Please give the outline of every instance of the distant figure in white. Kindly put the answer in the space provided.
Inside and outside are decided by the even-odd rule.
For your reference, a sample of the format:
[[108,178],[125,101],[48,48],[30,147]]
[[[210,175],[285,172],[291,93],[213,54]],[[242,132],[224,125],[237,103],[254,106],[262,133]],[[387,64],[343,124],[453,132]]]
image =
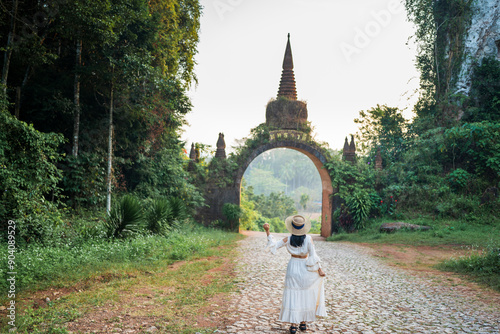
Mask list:
[[269,247],[272,254],[276,254],[277,249],[285,246],[291,256],[287,266],[284,291],[279,319],[279,321],[291,323],[290,330],[291,334],[297,333],[297,330],[307,331],[307,322],[315,321],[317,316],[326,316],[324,285],[324,280],[325,274],[321,268],[320,263],[320,259],[316,253],[311,236],[307,234],[311,227],[311,222],[299,214],[286,218],[285,223],[288,230],[292,236],[276,241],[275,241],[269,231],[269,224],[265,223],[263,227],[267,234],[268,242],[266,248]]

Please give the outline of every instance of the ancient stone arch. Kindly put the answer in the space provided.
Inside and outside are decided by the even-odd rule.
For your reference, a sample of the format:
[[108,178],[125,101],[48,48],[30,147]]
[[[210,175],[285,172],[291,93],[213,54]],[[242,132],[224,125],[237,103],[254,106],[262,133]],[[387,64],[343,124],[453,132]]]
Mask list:
[[[224,136],[220,132],[217,144],[217,152],[211,165],[217,171],[209,181],[205,193],[205,198],[208,205],[199,214],[199,219],[205,222],[209,222],[217,220],[224,220],[223,206],[228,203],[240,205],[241,185],[243,174],[253,160],[263,152],[276,148],[286,148],[298,151],[309,157],[318,170],[322,184],[322,199],[321,236],[328,237],[332,232],[333,195],[334,191],[329,173],[324,166],[328,161],[327,151],[310,138],[310,125],[307,120],[308,112],[306,103],[298,100],[293,69],[293,61],[289,34],[282,69],[283,69],[277,98],[269,102],[266,109],[266,122],[264,126],[268,132],[261,134],[257,145],[253,145],[251,149],[237,159],[238,163],[237,170],[228,172],[226,160]],[[352,139],[350,144],[344,154],[345,160],[355,161],[355,146]],[[232,181],[227,182],[228,176]]]
[[[269,150],[277,148],[286,148],[298,151],[309,157],[316,167],[320,175],[322,186],[322,203],[321,226],[321,235],[327,237],[331,235],[332,215],[332,199],[333,189],[331,179],[328,172],[323,166],[327,162],[327,158],[315,144],[300,141],[301,134],[296,131],[276,131],[275,133],[271,132],[270,136],[273,138],[270,142],[257,147],[239,168],[235,180],[235,185],[236,195],[239,203],[241,188],[241,182],[245,171],[254,159],[261,154]],[[285,133],[288,137],[285,138]]]

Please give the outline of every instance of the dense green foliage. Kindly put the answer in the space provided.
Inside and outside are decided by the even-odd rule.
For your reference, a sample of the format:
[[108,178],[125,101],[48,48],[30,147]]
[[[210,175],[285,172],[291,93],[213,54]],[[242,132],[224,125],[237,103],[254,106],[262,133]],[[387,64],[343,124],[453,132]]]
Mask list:
[[[279,148],[267,151],[255,158],[250,164],[244,174],[244,178],[247,184],[253,188],[253,192],[257,195],[285,192],[284,194],[294,199],[296,209],[305,208],[313,209],[313,202],[321,201],[321,180],[316,168],[312,162],[308,157],[301,153],[292,149]],[[303,198],[307,198],[306,202]]]
[[230,225],[228,226],[230,231],[234,231],[238,229],[238,222],[242,215],[242,211],[240,207],[238,205],[230,203],[225,203],[222,208],[222,213]]
[[[302,154],[290,149],[273,149],[262,154],[253,160],[245,172],[242,184],[241,205],[243,213],[239,223],[242,229],[263,231],[262,225],[267,222],[272,232],[282,233],[287,231],[283,222],[285,218],[298,212],[306,215],[317,212],[320,208],[315,206],[313,201],[321,201],[321,182],[316,168],[309,158]],[[317,227],[314,233],[320,232]]]
[[[25,1],[19,2],[17,12],[13,12],[14,0],[3,2],[1,9],[3,18],[0,22],[0,46],[11,61],[3,63],[2,79],[6,82],[6,98],[0,99],[2,107],[29,124],[32,128],[49,134],[37,141],[27,132],[22,137],[26,142],[17,144],[17,151],[22,152],[21,146],[31,152],[31,160],[24,167],[33,169],[33,182],[38,179],[32,195],[38,204],[41,195],[59,205],[64,204],[75,209],[102,209],[106,198],[106,189],[109,140],[112,144],[111,190],[114,195],[124,192],[134,192],[143,198],[161,196],[182,198],[192,209],[203,203],[200,193],[190,181],[185,169],[183,146],[179,139],[179,131],[184,122],[184,116],[192,108],[185,92],[196,79],[193,69],[198,37],[201,6],[197,0],[141,0],[71,1],[53,2]],[[16,192],[10,196],[9,212],[0,212],[0,220],[18,219],[23,215],[13,205],[24,194]],[[11,155],[3,164],[11,174],[23,172],[13,163],[22,163],[18,156]],[[2,131],[12,141],[20,135],[21,127],[14,127],[10,134]],[[0,127],[6,127],[15,122],[2,115]],[[44,150],[36,152],[35,143]],[[13,143],[1,143],[13,147]],[[8,187],[22,187],[14,184]]]
[[240,228],[245,230],[264,231],[262,226],[266,223],[269,223],[271,232],[283,233],[287,231],[284,223],[284,219],[289,216],[297,213],[293,199],[285,195],[283,192],[279,193],[272,193],[268,196],[263,194],[255,195],[252,186],[247,186],[245,178],[244,179],[241,196],[241,204],[242,214],[240,218]]
[[54,227],[63,223],[58,216],[50,215],[56,205],[50,200],[58,197],[61,190],[58,185],[61,180],[61,172],[56,165],[64,156],[58,152],[58,147],[65,141],[61,135],[53,133],[44,133],[37,131],[34,127],[16,119],[5,111],[0,111],[0,228],[6,232],[7,219],[19,218],[17,222],[19,234],[24,241],[43,241],[45,237],[51,235]]
[[464,119],[469,122],[478,122],[485,121],[500,122],[500,83],[498,79],[500,76],[500,70],[499,61],[491,58],[486,58],[480,65],[476,67],[472,77],[471,97],[468,103],[468,107],[465,111]]
[[185,203],[180,199],[175,197],[165,198],[156,198],[156,199],[142,202],[130,194],[121,198],[112,208],[106,218],[104,225],[105,232],[108,238],[124,238],[143,233],[149,233],[162,235],[166,235],[172,230],[179,227],[190,217]]
[[114,206],[110,211],[104,226],[108,237],[117,238],[124,238],[132,234],[140,232],[143,226],[143,216],[141,203],[134,197],[130,195],[126,195],[117,203]]
[[370,157],[370,162],[375,164],[375,156],[379,149],[383,162],[386,166],[401,160],[402,153],[403,153],[407,144],[406,137],[406,121],[398,109],[389,107],[384,105],[382,106],[378,105],[376,107],[366,111],[360,111],[360,116],[353,121],[359,125],[359,132],[357,136],[358,143],[357,148],[361,153]]
[[[470,55],[464,54],[464,40],[472,15],[472,1],[466,0],[406,0],[406,8],[410,19],[416,26],[415,40],[418,46],[416,65],[421,73],[420,99],[415,107],[416,117],[410,122],[405,121],[398,109],[380,105],[367,111],[361,111],[355,122],[360,124],[357,146],[362,151],[355,164],[332,160],[327,166],[333,181],[339,206],[334,215],[334,231],[339,233],[328,240],[345,240],[365,242],[400,242],[414,244],[440,244],[444,243],[472,245],[496,250],[468,258],[451,261],[442,267],[471,274],[498,289],[498,257],[500,218],[500,136],[498,110],[500,94],[500,61],[493,59],[478,61],[472,73],[472,88],[469,96],[454,96],[453,90],[464,59]],[[432,226],[429,232],[398,232],[397,236],[379,234],[379,221],[386,222],[396,219]],[[381,169],[375,169],[377,158],[382,160]]]

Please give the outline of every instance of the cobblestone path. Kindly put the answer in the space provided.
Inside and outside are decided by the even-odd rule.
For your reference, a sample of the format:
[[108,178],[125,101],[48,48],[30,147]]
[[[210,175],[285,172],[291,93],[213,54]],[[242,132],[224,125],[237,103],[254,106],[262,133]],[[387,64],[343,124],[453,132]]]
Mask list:
[[[325,287],[328,316],[310,325],[307,333],[475,333],[500,333],[500,305],[481,301],[473,295],[462,293],[459,288],[411,275],[402,270],[391,267],[369,254],[364,248],[354,245],[340,243],[326,242],[319,239],[314,241],[317,252],[322,260],[322,265],[327,275]],[[277,322],[286,267],[290,256],[283,247],[274,256],[264,249],[266,242],[265,234],[252,234],[240,242],[241,255],[237,271],[240,291],[232,296],[230,311],[227,317],[229,325],[224,328],[219,329],[219,333],[286,333],[289,325]]]

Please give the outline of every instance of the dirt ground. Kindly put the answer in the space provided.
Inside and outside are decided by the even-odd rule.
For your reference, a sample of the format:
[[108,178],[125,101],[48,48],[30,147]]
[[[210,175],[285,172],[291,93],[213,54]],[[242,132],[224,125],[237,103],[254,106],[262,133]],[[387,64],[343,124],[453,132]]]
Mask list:
[[[158,301],[161,297],[172,291],[159,291],[157,287],[154,292],[146,284],[138,284],[131,288],[120,292],[118,299],[113,303],[102,305],[82,318],[76,319],[62,326],[74,333],[88,332],[103,333],[117,332],[128,333],[139,333],[161,331],[162,326],[158,323],[162,317],[162,308],[166,306]],[[423,276],[430,280],[451,285],[488,302],[500,304],[500,294],[462,278],[458,275],[437,270],[432,266],[445,259],[468,254],[471,252],[458,246],[440,246],[436,247],[380,244],[356,244],[356,247],[361,247],[366,251],[385,262],[389,265],[404,269],[413,275]],[[96,290],[103,289],[108,281],[114,278],[102,277],[102,281],[98,279],[91,282],[81,283],[72,288],[56,289],[35,292],[31,296],[23,298],[22,305],[31,304],[35,309],[47,306],[46,297],[54,300],[70,294],[79,294],[86,290]],[[206,308],[200,311],[205,316],[198,316],[193,319],[186,319],[186,323],[202,328],[223,326],[227,320],[224,314],[229,304],[229,300],[223,296],[214,296]],[[234,275],[235,261],[223,261],[221,266],[210,270],[214,272],[222,272],[226,275]],[[180,262],[170,266],[169,270],[177,270],[183,266],[185,262]],[[210,282],[212,272],[206,272],[205,281]],[[6,309],[0,308],[0,313],[3,317]],[[243,234],[261,233],[262,232],[245,232]],[[313,237],[318,240],[322,238],[318,236]]]

